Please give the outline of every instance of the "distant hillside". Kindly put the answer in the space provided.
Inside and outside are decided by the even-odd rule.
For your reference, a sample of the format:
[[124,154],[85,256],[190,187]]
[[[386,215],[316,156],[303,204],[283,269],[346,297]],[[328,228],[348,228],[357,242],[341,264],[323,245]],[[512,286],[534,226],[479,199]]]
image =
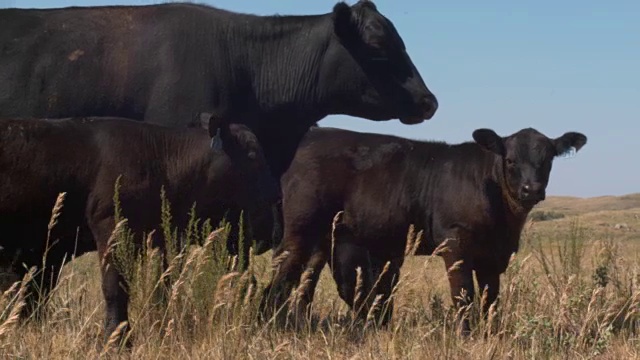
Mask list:
[[569,215],[574,215],[600,211],[605,211],[626,210],[640,208],[640,193],[636,193],[620,196],[605,196],[588,198],[584,198],[564,196],[550,196],[533,210],[556,211]]
[[533,210],[531,218],[536,223],[534,232],[545,237],[552,238],[561,233],[569,233],[574,223],[578,221],[581,228],[587,231],[589,238],[598,239],[615,239],[620,241],[631,240],[627,245],[631,247],[627,249],[634,252],[639,252],[640,238],[640,193],[620,196],[608,196],[585,198],[562,196],[550,196]]

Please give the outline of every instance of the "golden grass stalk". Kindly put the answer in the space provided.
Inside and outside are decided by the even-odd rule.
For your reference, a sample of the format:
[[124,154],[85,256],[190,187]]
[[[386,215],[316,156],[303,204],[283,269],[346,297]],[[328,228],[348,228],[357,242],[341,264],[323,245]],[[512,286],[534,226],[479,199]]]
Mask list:
[[114,349],[117,344],[123,337],[125,335],[124,332],[128,324],[127,320],[120,323],[116,328],[110,335],[100,355],[101,358],[105,356],[111,349]]
[[[13,305],[6,320],[0,325],[0,338],[5,336],[14,328],[20,317],[22,310],[26,304],[25,297],[29,282],[31,282],[36,269],[37,268],[33,267],[25,275],[20,283],[19,282],[20,286],[15,297],[14,298]],[[15,290],[16,286],[12,286],[11,289]]]

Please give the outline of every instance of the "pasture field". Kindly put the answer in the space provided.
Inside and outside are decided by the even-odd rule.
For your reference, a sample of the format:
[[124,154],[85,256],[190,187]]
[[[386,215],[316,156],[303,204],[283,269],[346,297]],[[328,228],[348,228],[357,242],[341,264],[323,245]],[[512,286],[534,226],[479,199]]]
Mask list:
[[[4,359],[93,359],[101,358],[152,359],[497,359],[640,359],[640,194],[619,197],[587,198],[551,197],[534,209],[521,241],[521,249],[502,278],[499,307],[485,321],[477,316],[477,306],[469,310],[474,324],[471,338],[464,339],[457,336],[443,261],[437,257],[409,257],[403,266],[392,323],[384,329],[352,323],[326,267],[323,271],[313,304],[311,321],[298,331],[277,329],[272,323],[260,324],[257,320],[257,310],[262,290],[270,276],[271,252],[255,258],[250,270],[258,279],[258,288],[251,286],[247,275],[225,270],[228,263],[223,247],[224,229],[211,236],[196,224],[187,232],[190,239],[200,238],[205,247],[193,246],[178,254],[173,254],[169,269],[162,275],[156,253],[147,249],[144,256],[134,261],[126,246],[115,247],[132,287],[131,322],[134,347],[119,354],[103,350],[103,305],[96,252],[85,254],[65,266],[42,319],[23,322],[16,319],[22,303],[22,287],[18,283],[0,297],[0,356]],[[169,277],[173,287],[158,291],[161,276]],[[120,232],[117,239],[127,238]]]

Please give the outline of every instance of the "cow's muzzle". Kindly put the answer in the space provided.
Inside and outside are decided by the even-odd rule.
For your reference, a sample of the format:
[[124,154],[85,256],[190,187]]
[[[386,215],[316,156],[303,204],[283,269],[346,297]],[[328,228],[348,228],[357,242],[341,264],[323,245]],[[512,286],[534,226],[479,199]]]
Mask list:
[[404,124],[410,125],[422,123],[425,120],[430,120],[435,114],[437,110],[439,105],[437,100],[434,95],[430,95],[425,97],[418,103],[418,107],[422,110],[422,115],[401,117],[399,120]]

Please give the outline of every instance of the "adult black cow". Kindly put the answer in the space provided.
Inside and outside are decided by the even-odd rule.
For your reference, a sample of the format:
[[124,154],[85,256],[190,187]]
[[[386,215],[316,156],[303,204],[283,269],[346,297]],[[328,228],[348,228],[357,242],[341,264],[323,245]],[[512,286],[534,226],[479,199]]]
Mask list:
[[0,117],[34,117],[117,116],[177,127],[187,126],[196,113],[209,112],[251,127],[261,143],[274,176],[280,176],[292,159],[300,139],[312,124],[330,114],[343,114],[375,120],[399,119],[405,124],[415,124],[432,117],[438,106],[435,96],[429,91],[407,53],[404,43],[391,21],[378,12],[373,2],[362,0],[352,6],[339,1],[330,13],[310,16],[258,16],[235,13],[202,5],[179,3],[136,6],[77,7],[57,9],[0,9]]
[[[269,173],[263,152],[254,134],[245,125],[231,124],[217,125],[214,117],[205,125],[211,134],[201,128],[175,129],[119,118],[72,118],[68,119],[0,119],[0,241],[3,263],[12,262],[20,275],[24,274],[24,267],[39,266],[46,259],[45,278],[57,274],[63,258],[97,250],[102,261],[102,289],[106,304],[105,335],[109,336],[119,323],[127,320],[128,294],[119,284],[126,284],[108,252],[108,240],[115,226],[114,189],[117,177],[121,176],[119,192],[121,215],[128,219],[128,227],[134,232],[138,246],[143,233],[149,234],[161,224],[161,187],[171,205],[173,226],[184,229],[188,223],[190,210],[193,205],[196,217],[218,224],[229,209],[245,209],[250,219],[253,213],[262,213],[280,197],[277,185]],[[66,192],[62,211],[47,241],[48,225],[54,203],[60,192]],[[159,230],[153,239],[154,245],[166,250],[164,240]]]
[[[451,145],[446,143],[414,141],[387,135],[369,134],[329,128],[311,129],[303,140],[290,167],[281,180],[283,196],[284,237],[273,257],[288,252],[265,292],[262,310],[271,312],[266,306],[281,306],[292,287],[296,285],[305,266],[314,269],[307,290],[305,302],[310,302],[320,272],[330,256],[332,246],[328,236],[332,227],[332,219],[337,212],[344,211],[342,220],[337,223],[334,278],[338,283],[340,296],[352,306],[355,295],[355,266],[374,268],[369,274],[383,274],[378,292],[385,299],[398,279],[405,252],[407,233],[410,223],[425,233],[416,253],[420,255],[432,254],[436,248],[446,246],[448,250],[436,253],[443,257],[449,276],[451,295],[457,305],[465,304],[474,294],[472,270],[475,270],[480,287],[488,291],[484,312],[499,294],[499,275],[506,270],[511,255],[518,250],[519,238],[527,216],[535,204],[544,199],[553,159],[572,147],[579,151],[586,143],[586,138],[582,133],[568,132],[556,139],[551,139],[531,128],[524,129],[504,138],[487,128],[473,131],[474,142]],[[457,301],[462,289],[469,298]],[[463,330],[468,331],[470,326],[465,320]],[[388,270],[381,271],[388,261]],[[364,279],[366,284],[376,279]],[[388,321],[389,311],[383,321]]]

